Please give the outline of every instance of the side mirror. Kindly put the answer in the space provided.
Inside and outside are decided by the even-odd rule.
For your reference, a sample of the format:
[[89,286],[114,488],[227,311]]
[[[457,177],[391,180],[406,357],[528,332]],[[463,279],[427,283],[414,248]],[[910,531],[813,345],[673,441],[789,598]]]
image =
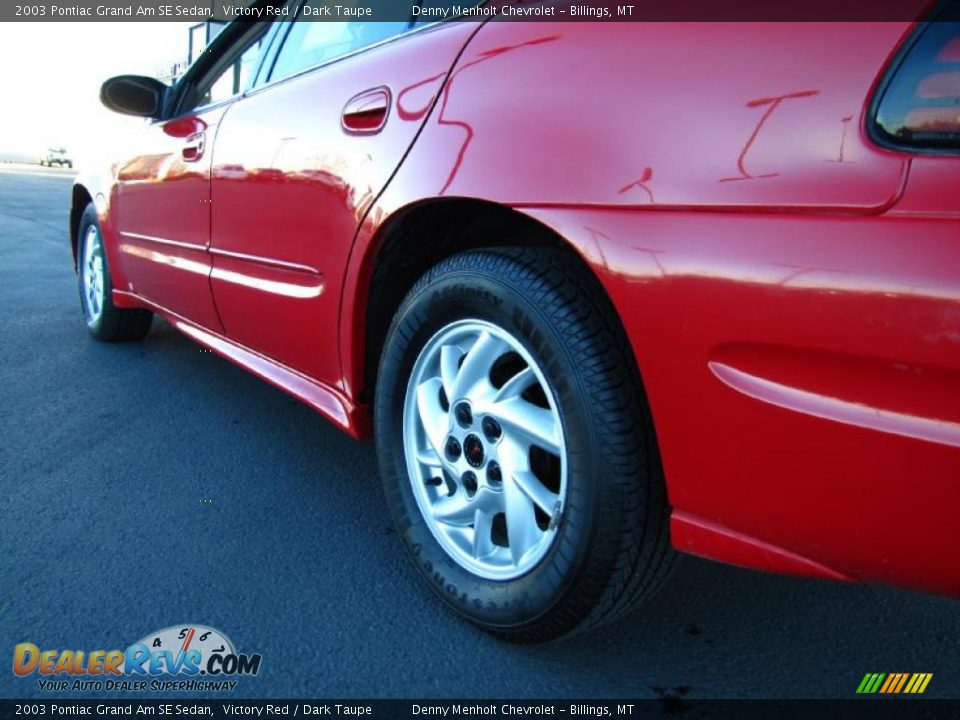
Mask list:
[[168,87],[160,81],[150,77],[129,75],[122,75],[110,79],[103,83],[100,94],[101,102],[109,109],[124,114],[152,118],[158,117],[162,109],[164,96]]

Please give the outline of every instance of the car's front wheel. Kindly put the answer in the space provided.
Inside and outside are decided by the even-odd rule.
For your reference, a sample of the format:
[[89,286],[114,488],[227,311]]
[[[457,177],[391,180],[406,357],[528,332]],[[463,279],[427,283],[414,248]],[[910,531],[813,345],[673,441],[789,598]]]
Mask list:
[[387,500],[400,535],[427,583],[454,609],[485,629],[510,640],[532,642],[547,640],[612,619],[650,595],[664,578],[672,559],[667,527],[668,512],[655,442],[636,368],[619,320],[594,277],[560,250],[475,250],[444,260],[417,283],[401,306],[389,331],[377,381],[375,412],[377,448]]
[[122,309],[115,306],[112,300],[113,285],[101,229],[94,205],[90,202],[82,215],[78,231],[77,263],[80,298],[85,321],[90,334],[99,341],[139,340],[146,336],[152,323],[152,313],[142,309]]

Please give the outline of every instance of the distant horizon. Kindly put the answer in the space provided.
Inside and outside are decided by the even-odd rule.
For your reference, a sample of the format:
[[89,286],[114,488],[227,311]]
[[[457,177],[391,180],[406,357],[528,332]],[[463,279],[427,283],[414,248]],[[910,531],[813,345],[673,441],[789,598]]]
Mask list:
[[103,81],[114,75],[129,73],[155,76],[164,67],[186,58],[191,23],[149,22],[72,22],[0,23],[0,63],[9,69],[30,65],[31,73],[12,73],[5,80],[6,96],[11,99],[8,110],[0,116],[0,159],[6,156],[37,163],[50,147],[65,147],[77,166],[88,165],[127,146],[129,137],[143,120],[119,115],[106,109],[99,103],[99,89]]

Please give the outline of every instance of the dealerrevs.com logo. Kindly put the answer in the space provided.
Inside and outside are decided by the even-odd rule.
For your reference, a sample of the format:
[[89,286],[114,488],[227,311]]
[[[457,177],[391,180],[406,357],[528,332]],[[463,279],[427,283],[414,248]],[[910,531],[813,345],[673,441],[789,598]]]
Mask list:
[[239,676],[257,676],[261,665],[261,655],[237,653],[229,639],[217,630],[199,625],[172,626],[147,636],[123,650],[70,650],[44,649],[27,641],[14,647],[13,672],[20,677],[36,677],[42,691],[231,691],[236,687]]

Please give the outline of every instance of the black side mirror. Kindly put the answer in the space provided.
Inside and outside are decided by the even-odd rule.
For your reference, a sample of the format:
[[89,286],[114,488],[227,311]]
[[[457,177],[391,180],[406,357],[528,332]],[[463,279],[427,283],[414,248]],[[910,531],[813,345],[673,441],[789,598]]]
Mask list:
[[101,101],[108,109],[125,114],[151,118],[159,117],[162,109],[164,96],[168,87],[158,80],[146,76],[121,75],[110,79],[103,83],[100,94]]

